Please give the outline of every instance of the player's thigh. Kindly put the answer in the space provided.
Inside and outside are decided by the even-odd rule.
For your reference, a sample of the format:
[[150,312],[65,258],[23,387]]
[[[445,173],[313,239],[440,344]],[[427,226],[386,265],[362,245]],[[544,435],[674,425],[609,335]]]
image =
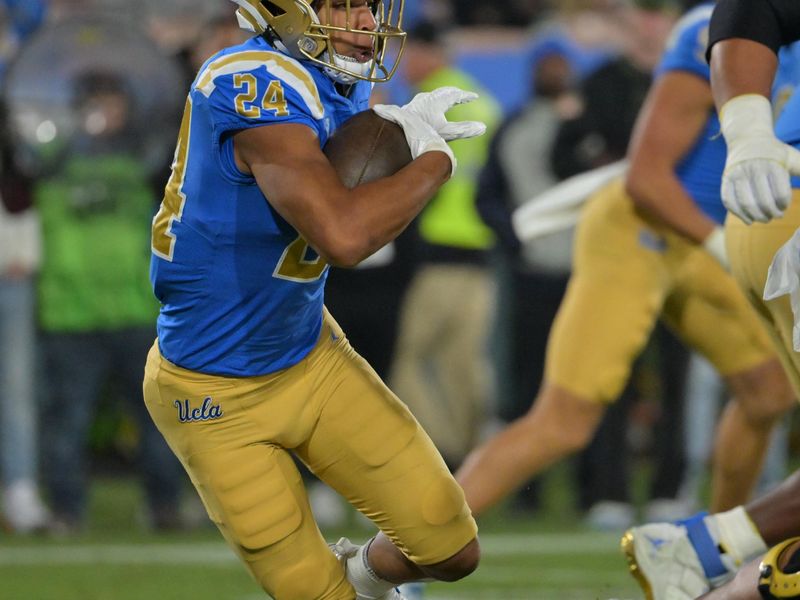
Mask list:
[[686,261],[679,281],[664,307],[664,321],[690,346],[704,355],[724,377],[741,373],[762,364],[775,357],[775,349],[764,325],[748,301],[744,293],[732,276],[723,269],[716,260],[707,253],[698,249]]
[[406,407],[383,383],[365,361],[343,339],[326,359],[333,368],[319,367],[328,374],[320,380],[319,392],[326,402],[310,440],[296,449],[297,453],[319,477],[338,491],[385,532],[410,560],[423,565],[436,564],[451,557],[476,536],[476,525],[466,504],[463,492],[453,478],[433,444]]
[[635,215],[631,202],[622,192],[620,186],[613,186],[598,197],[591,200],[577,231],[573,274],[549,335],[545,366],[545,377],[547,381],[582,397],[598,401],[613,401],[621,392],[629,376],[633,361],[643,348],[654,326],[671,283],[666,241]]
[[733,215],[729,215],[725,225],[726,239],[732,274],[743,290],[747,299],[767,324],[768,331],[791,382],[796,395],[800,398],[800,354],[793,350],[792,334],[794,320],[789,297],[785,296],[769,301],[763,300],[763,293],[770,264],[776,252],[794,233],[800,226],[800,193],[795,189],[792,203],[782,218],[764,224],[758,223],[748,226]]
[[[292,458],[286,450],[266,440],[247,391],[243,393],[234,380],[186,372],[165,362],[154,345],[149,355],[145,372],[144,389],[145,402],[154,421],[186,469],[204,504],[209,516],[242,559],[262,588],[278,600],[352,599],[352,590],[345,579],[343,570],[323,539],[313,518],[301,478]],[[202,412],[198,412],[198,399],[210,398],[214,401]],[[176,398],[188,399],[189,408],[179,407]]]

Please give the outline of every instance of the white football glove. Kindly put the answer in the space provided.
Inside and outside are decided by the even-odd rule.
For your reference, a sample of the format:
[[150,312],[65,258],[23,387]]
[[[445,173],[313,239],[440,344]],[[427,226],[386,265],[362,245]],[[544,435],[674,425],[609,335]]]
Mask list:
[[485,124],[475,121],[448,122],[444,114],[455,105],[471,101],[479,97],[473,92],[467,92],[454,87],[443,87],[430,92],[419,93],[405,106],[376,104],[372,109],[380,116],[399,125],[403,129],[413,159],[429,151],[442,151],[450,157],[452,167],[451,175],[456,172],[456,159],[446,141],[473,137],[484,134],[486,128]]
[[792,197],[790,174],[800,174],[800,152],[792,147],[779,141],[774,134],[771,105],[768,99],[757,94],[747,94],[732,98],[720,110],[721,129],[727,143],[728,153],[722,182],[721,195],[726,208],[749,225],[754,221],[766,222],[783,214]]
[[463,90],[453,86],[445,86],[432,91],[419,93],[408,103],[401,108],[417,115],[432,126],[445,141],[450,141],[480,136],[486,131],[486,125],[478,121],[469,121],[451,122],[446,119],[445,113],[456,105],[471,102],[479,97],[477,93]]

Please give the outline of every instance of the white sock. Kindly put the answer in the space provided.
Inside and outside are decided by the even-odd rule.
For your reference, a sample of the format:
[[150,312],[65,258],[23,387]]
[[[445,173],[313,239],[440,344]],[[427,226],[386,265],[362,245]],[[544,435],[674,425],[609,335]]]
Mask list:
[[716,540],[723,550],[732,560],[737,569],[750,560],[761,554],[767,550],[767,546],[751,519],[743,507],[740,506],[728,511],[705,517],[704,521],[712,536]]
[[396,585],[383,579],[374,572],[368,563],[368,550],[375,538],[372,538],[358,549],[357,553],[351,557],[346,562],[346,572],[348,581],[353,585],[359,600],[377,600],[381,598]]

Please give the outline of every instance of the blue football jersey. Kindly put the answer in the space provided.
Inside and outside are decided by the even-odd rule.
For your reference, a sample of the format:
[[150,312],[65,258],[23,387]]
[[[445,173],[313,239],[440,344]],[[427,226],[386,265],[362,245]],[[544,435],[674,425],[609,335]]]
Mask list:
[[777,137],[785,142],[797,146],[800,142],[800,94],[795,93],[800,77],[800,41],[787,47],[781,48],[779,55],[779,63],[775,78],[775,83],[773,89],[773,105],[779,115],[776,123],[775,130]]
[[[694,145],[678,165],[676,173],[684,188],[704,213],[717,223],[724,223],[726,212],[720,196],[721,178],[727,154],[725,142],[720,132],[720,126],[717,112],[712,110],[704,127]],[[710,69],[705,57],[708,38],[709,21],[714,8],[714,3],[705,3],[687,12],[678,22],[671,33],[664,55],[655,73],[656,77],[670,71],[684,71],[693,73],[706,81],[710,81]],[[773,104],[779,109],[785,105],[787,110],[792,103],[800,103],[800,98],[792,94],[799,78],[800,47],[796,44],[781,51],[779,66],[772,92]],[[798,115],[793,124],[800,140],[800,110],[792,112]],[[792,126],[786,122],[784,129],[788,130]]]
[[[715,111],[710,110],[707,121],[694,145],[677,166],[676,174],[688,194],[708,217],[720,224],[724,221],[726,212],[721,200],[720,191],[720,183],[726,157],[726,147],[724,139],[720,134],[719,120]],[[706,3],[688,11],[676,24],[669,38],[665,52],[655,74],[657,77],[671,71],[683,71],[692,73],[706,81],[710,81],[710,70],[705,58],[705,54],[708,38],[709,21],[714,7],[714,3]]]
[[307,355],[317,340],[322,322],[324,288],[328,267],[291,225],[279,216],[252,178],[235,167],[232,135],[243,129],[279,123],[300,123],[314,130],[322,147],[332,132],[352,115],[368,108],[371,83],[357,82],[345,98],[320,68],[307,61],[298,61],[275,49],[265,38],[257,36],[242,44],[220,52],[205,63],[192,86],[187,100],[169,183],[160,209],[153,222],[151,279],[156,296],[162,305],[158,321],[159,348],[164,357],[178,366],[203,373],[236,376],[253,376],[271,373],[291,366]]

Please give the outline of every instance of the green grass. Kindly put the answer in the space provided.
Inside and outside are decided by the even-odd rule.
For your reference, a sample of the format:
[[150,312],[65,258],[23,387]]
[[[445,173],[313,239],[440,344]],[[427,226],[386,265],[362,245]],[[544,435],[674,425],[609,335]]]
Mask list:
[[[103,480],[93,487],[90,529],[78,538],[60,542],[39,538],[0,537],[0,600],[254,600],[266,598],[212,528],[204,527],[189,533],[158,535],[145,532],[137,523],[138,489],[130,479]],[[430,584],[427,599],[558,600],[630,599],[642,598],[618,549],[618,535],[591,532],[582,528],[562,490],[549,498],[546,513],[535,518],[511,517],[511,512],[499,508],[480,522],[484,558],[479,569],[466,580],[451,584]],[[330,539],[346,534],[355,540],[363,540],[371,533],[353,521],[347,529],[325,532]]]

